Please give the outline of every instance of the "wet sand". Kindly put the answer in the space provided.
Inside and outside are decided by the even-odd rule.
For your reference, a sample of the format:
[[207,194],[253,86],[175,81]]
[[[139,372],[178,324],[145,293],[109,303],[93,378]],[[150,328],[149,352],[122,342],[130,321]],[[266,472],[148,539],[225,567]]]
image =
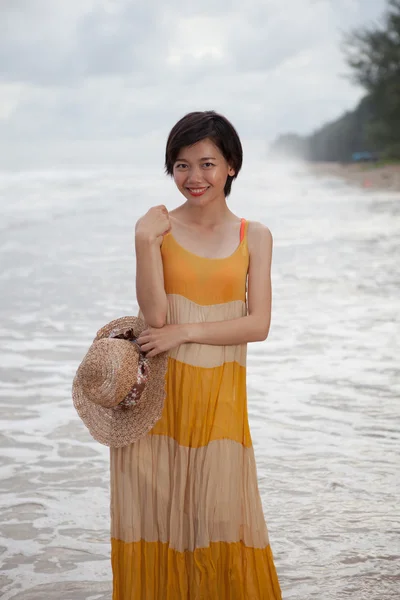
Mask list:
[[381,166],[376,166],[365,164],[318,163],[308,163],[310,171],[317,176],[322,176],[331,175],[342,179],[351,185],[355,185],[365,189],[395,191],[400,191],[400,163],[396,164]]

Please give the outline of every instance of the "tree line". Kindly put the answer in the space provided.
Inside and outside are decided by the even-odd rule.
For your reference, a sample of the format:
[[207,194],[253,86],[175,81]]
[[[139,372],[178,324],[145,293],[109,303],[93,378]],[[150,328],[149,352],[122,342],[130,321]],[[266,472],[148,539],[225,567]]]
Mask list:
[[346,113],[334,121],[323,126],[309,136],[299,136],[295,134],[287,134],[279,137],[271,146],[271,153],[299,156],[312,161],[324,161],[347,162],[351,160],[354,153],[366,152],[384,159],[400,159],[400,0],[387,0],[387,6],[382,25],[366,27],[349,32],[343,40],[343,48],[347,62],[351,71],[351,79],[366,90],[366,94],[355,109]]

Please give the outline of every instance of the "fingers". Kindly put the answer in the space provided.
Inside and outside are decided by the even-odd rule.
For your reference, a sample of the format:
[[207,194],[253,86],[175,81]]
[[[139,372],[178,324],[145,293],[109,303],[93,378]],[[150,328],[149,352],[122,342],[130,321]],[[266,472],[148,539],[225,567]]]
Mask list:
[[158,355],[161,351],[162,350],[158,348],[153,345],[153,344],[149,342],[140,346],[141,351],[144,353],[146,358],[150,358],[155,356]]
[[141,351],[146,352],[146,353],[154,348],[154,344],[155,344],[154,340],[152,340],[151,330],[147,329],[142,331],[142,333],[138,336],[137,341],[138,344],[141,350]]
[[138,335],[137,340],[138,342],[142,342],[146,339],[149,340],[151,335],[151,331],[147,330],[149,329],[144,329],[140,335]]
[[166,206],[164,205],[159,205],[155,207],[153,207],[159,210],[161,212],[166,215],[168,215],[168,210]]
[[159,351],[158,351],[154,349],[154,350],[147,353],[146,352],[146,357],[151,358],[157,355],[158,353],[159,355]]
[[149,354],[147,353],[153,349],[154,349],[154,345],[149,342],[145,343],[140,344],[140,348],[142,352],[146,353],[147,356]]

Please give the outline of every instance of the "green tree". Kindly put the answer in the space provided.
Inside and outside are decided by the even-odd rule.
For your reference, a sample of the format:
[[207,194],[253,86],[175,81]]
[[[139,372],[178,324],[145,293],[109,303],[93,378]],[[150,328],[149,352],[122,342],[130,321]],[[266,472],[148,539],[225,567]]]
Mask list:
[[374,118],[370,121],[367,131],[368,138],[374,142],[389,157],[400,158],[400,0],[388,0],[388,5],[382,26],[359,29],[348,34],[345,38],[344,46],[347,61],[353,72],[352,80],[366,88],[374,106]]

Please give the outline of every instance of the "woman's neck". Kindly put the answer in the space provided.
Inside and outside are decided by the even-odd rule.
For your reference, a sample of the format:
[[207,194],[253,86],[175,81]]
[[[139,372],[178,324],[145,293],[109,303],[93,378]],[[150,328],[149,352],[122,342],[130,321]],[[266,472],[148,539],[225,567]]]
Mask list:
[[217,227],[225,222],[238,219],[229,209],[224,198],[224,202],[212,203],[204,207],[189,205],[187,202],[171,212],[171,216],[176,218],[180,221],[182,221],[189,225],[192,225],[206,229]]

